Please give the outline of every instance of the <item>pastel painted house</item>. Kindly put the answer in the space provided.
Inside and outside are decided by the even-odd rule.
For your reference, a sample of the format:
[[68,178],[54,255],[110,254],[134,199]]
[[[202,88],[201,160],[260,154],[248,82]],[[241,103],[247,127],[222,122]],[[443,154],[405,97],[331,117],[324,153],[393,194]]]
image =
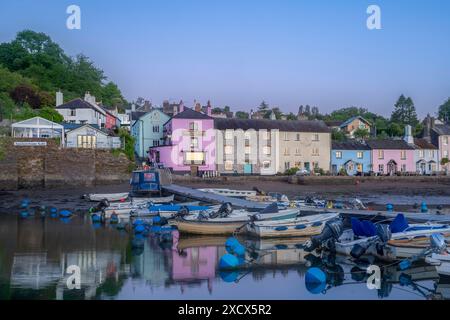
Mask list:
[[367,143],[371,150],[372,167],[374,172],[380,175],[393,175],[399,173],[416,173],[416,166],[414,160],[414,147],[403,140],[397,139],[398,140],[388,139],[383,139],[381,140],[369,140]]
[[416,172],[420,174],[429,175],[435,173],[439,170],[439,149],[434,145],[426,140],[422,138],[414,138],[415,156],[414,161],[416,165]]
[[438,148],[439,155],[438,158],[439,170],[450,171],[450,162],[447,161],[450,159],[450,125],[441,122],[428,115],[424,122],[424,129],[422,137],[426,140],[431,143]]
[[163,134],[163,145],[156,147],[150,147],[149,152],[149,162],[156,164],[162,164],[164,167],[172,169],[173,172],[184,173],[191,173],[191,175],[197,175],[202,172],[216,171],[216,166],[215,155],[216,149],[214,125],[214,120],[210,115],[211,111],[210,109],[205,113],[195,111],[189,108],[185,108],[175,115],[164,125]]
[[142,115],[135,121],[131,127],[131,134],[135,139],[135,152],[139,158],[147,158],[148,154],[147,153],[150,147],[155,147],[159,146],[163,144],[163,136],[164,124],[171,118],[159,109],[154,109],[149,112]]
[[340,174],[343,170],[346,175],[353,176],[367,174],[372,170],[372,160],[371,162],[372,153],[370,147],[366,143],[350,140],[341,142],[334,141],[332,142],[331,161],[331,170],[332,174]]

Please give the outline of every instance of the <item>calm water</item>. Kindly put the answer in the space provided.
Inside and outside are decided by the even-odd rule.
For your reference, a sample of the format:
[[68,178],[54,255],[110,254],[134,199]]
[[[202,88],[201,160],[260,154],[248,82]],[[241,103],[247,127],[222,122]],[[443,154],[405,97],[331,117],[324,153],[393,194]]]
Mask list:
[[[133,250],[131,236],[125,231],[119,231],[111,226],[94,227],[88,217],[75,217],[67,221],[57,219],[36,217],[24,219],[12,214],[0,216],[0,299],[284,299],[402,299],[449,298],[450,285],[442,282],[432,267],[416,267],[408,271],[407,279],[414,280],[403,285],[398,282],[405,276],[390,267],[380,290],[367,290],[362,270],[342,257],[324,259],[305,253],[299,246],[299,240],[261,241],[241,239],[248,247],[248,258],[256,258],[257,263],[248,271],[236,273],[224,273],[217,270],[218,259],[225,253],[223,237],[182,237],[178,240],[161,241],[159,235],[153,234],[144,239],[144,247]],[[328,287],[324,292],[313,294],[305,286],[305,273],[309,266],[317,266],[327,271]],[[68,290],[66,268],[71,265],[80,266],[82,289]]]

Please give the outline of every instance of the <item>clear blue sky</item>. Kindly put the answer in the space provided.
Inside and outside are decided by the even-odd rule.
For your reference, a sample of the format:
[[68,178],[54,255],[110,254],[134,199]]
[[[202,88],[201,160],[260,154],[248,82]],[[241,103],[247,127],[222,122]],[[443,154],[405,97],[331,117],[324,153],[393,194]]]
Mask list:
[[[354,105],[366,107],[375,112],[389,115],[395,101],[401,93],[412,96],[420,116],[435,110],[450,94],[450,1],[374,0],[332,0],[291,0],[153,0],[148,1],[64,0],[0,0],[0,42],[11,41],[17,32],[26,28],[47,33],[71,56],[81,52],[91,58],[121,88],[128,101],[142,96],[159,105],[163,99],[184,100],[190,105],[195,98],[205,103],[210,98],[214,106],[230,105],[234,110],[255,108],[263,99],[273,106],[280,106],[283,110],[296,112],[300,104],[317,105],[323,113],[337,108]],[[81,30],[66,30],[66,7],[71,4],[80,5],[82,14]],[[381,6],[382,30],[367,30],[366,25],[366,9],[371,3]]]

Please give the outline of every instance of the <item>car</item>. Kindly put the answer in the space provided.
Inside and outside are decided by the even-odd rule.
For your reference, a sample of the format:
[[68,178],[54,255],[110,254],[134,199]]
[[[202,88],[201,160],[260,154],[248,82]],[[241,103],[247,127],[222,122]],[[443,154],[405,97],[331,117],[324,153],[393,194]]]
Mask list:
[[310,175],[310,172],[307,170],[305,169],[301,169],[297,171],[296,174],[296,175],[301,176]]

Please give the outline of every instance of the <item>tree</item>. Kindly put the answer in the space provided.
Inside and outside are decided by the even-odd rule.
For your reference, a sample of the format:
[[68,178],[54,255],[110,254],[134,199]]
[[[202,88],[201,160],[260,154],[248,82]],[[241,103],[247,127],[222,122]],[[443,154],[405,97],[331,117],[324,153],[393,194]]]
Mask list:
[[288,114],[287,115],[286,119],[289,120],[297,120],[297,116],[293,113],[291,112]]
[[391,116],[391,122],[392,122],[404,125],[410,125],[414,128],[418,123],[417,115],[413,101],[410,97],[407,98],[402,94],[397,101],[394,106],[394,110]]
[[404,131],[403,131],[404,129],[402,125],[394,122],[393,122],[388,125],[387,133],[392,137],[399,137],[403,136]]
[[112,82],[108,82],[102,89],[101,97],[102,101],[103,104],[108,106],[115,107],[119,107],[124,105],[125,101],[125,100],[122,95],[121,92],[116,84]]
[[39,94],[36,89],[29,85],[20,85],[13,89],[13,90],[10,94],[11,98],[15,101],[14,102],[22,106],[25,102],[29,105],[34,109],[38,108],[41,106],[41,102]]
[[353,136],[357,139],[359,139],[364,140],[368,138],[369,138],[370,134],[368,130],[365,128],[358,128],[354,131]]
[[449,123],[450,121],[450,98],[449,98],[440,106],[439,107],[438,116],[440,120],[444,121],[445,123]]
[[44,107],[40,109],[39,110],[38,115],[41,117],[54,122],[59,123],[63,122],[64,119],[62,115],[57,111],[53,108],[49,107]]
[[342,141],[346,140],[346,136],[342,131],[337,129],[333,129],[331,134],[332,140],[337,141]]
[[237,111],[235,114],[235,117],[241,119],[249,119],[249,113],[241,111]]

